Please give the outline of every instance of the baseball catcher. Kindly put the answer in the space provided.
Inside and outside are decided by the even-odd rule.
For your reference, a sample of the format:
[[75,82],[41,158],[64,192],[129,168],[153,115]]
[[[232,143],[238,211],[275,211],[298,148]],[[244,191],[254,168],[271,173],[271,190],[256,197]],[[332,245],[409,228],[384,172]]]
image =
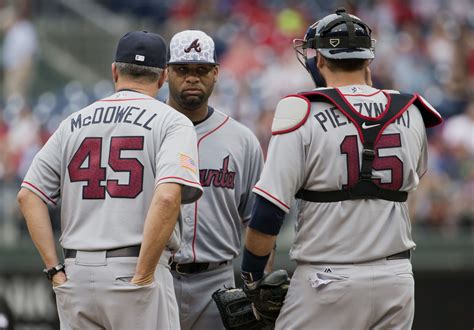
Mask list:
[[250,330],[253,329],[273,329],[288,290],[290,280],[286,270],[276,270],[266,275],[261,279],[257,281],[251,282],[244,280],[243,290],[234,288],[215,291],[212,297],[218,308],[226,328],[235,330],[240,329]]
[[[241,268],[242,275],[256,280],[260,279],[285,217],[291,210],[296,209],[296,232],[289,258],[297,262],[295,273],[291,281],[291,293],[286,298],[275,324],[275,329],[349,329],[388,328],[412,329],[414,314],[414,281],[411,262],[411,254],[414,247],[406,201],[409,193],[415,190],[427,168],[428,151],[425,127],[433,127],[443,122],[440,114],[419,95],[372,88],[369,66],[375,56],[373,40],[370,27],[357,17],[340,8],[333,13],[311,24],[302,40],[295,40],[295,48],[301,56],[302,64],[311,72],[318,70],[324,81],[313,77],[317,86],[327,86],[284,98],[277,104],[272,125],[272,135],[263,171],[253,191],[257,196],[247,230]],[[253,301],[251,290],[253,286],[247,285],[247,296]],[[294,197],[299,200],[293,208]],[[368,291],[370,295],[359,294]]]

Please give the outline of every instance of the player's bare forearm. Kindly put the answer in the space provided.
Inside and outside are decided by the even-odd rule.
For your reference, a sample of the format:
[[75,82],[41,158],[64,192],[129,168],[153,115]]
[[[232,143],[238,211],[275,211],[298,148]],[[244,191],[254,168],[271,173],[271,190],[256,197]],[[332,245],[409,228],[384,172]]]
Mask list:
[[264,273],[268,274],[269,273],[273,271],[273,268],[276,251],[274,246],[271,251],[269,258],[265,267]]
[[139,256],[135,275],[131,282],[138,285],[144,285],[152,282],[155,270],[160,257],[172,233],[176,224],[181,202],[181,185],[173,183],[165,183],[159,185],[156,190],[146,217],[144,228],[143,239]]
[[27,189],[22,188],[18,194],[17,198],[21,212],[23,213],[32,240],[40,254],[47,269],[55,266],[59,263],[55,245],[54,236],[48,209],[45,203],[35,194]]
[[252,253],[257,256],[264,256],[269,255],[275,245],[276,240],[278,236],[265,234],[252,228],[248,227],[246,237],[245,245],[247,249]]

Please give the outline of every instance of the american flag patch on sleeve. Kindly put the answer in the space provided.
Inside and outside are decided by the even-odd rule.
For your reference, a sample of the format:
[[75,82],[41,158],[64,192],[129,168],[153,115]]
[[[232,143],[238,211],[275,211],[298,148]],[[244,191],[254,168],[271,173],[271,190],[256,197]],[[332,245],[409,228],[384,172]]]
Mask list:
[[196,164],[194,160],[189,156],[185,154],[181,153],[180,154],[180,166],[190,170],[194,173],[196,173]]

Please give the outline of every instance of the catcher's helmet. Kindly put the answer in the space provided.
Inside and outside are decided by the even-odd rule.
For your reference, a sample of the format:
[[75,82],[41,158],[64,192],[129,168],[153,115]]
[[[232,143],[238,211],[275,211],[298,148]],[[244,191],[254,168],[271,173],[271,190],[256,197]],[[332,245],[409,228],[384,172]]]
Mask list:
[[340,8],[336,10],[335,14],[331,14],[312,24],[308,29],[303,39],[295,39],[293,42],[297,57],[300,62],[310,73],[318,86],[321,86],[321,77],[315,77],[315,63],[314,56],[308,56],[307,49],[313,49],[318,51],[325,57],[333,59],[374,59],[374,52],[375,40],[371,38],[371,29],[356,16],[348,14],[344,8]]

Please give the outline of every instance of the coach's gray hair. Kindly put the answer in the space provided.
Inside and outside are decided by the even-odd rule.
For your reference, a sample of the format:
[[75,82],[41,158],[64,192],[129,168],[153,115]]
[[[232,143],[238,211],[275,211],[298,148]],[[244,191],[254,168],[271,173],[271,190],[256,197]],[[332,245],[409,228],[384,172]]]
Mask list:
[[116,68],[119,74],[122,75],[127,76],[133,79],[140,80],[145,80],[151,82],[158,81],[163,73],[164,69],[159,68],[155,67],[145,66],[127,63],[119,62],[115,62]]

